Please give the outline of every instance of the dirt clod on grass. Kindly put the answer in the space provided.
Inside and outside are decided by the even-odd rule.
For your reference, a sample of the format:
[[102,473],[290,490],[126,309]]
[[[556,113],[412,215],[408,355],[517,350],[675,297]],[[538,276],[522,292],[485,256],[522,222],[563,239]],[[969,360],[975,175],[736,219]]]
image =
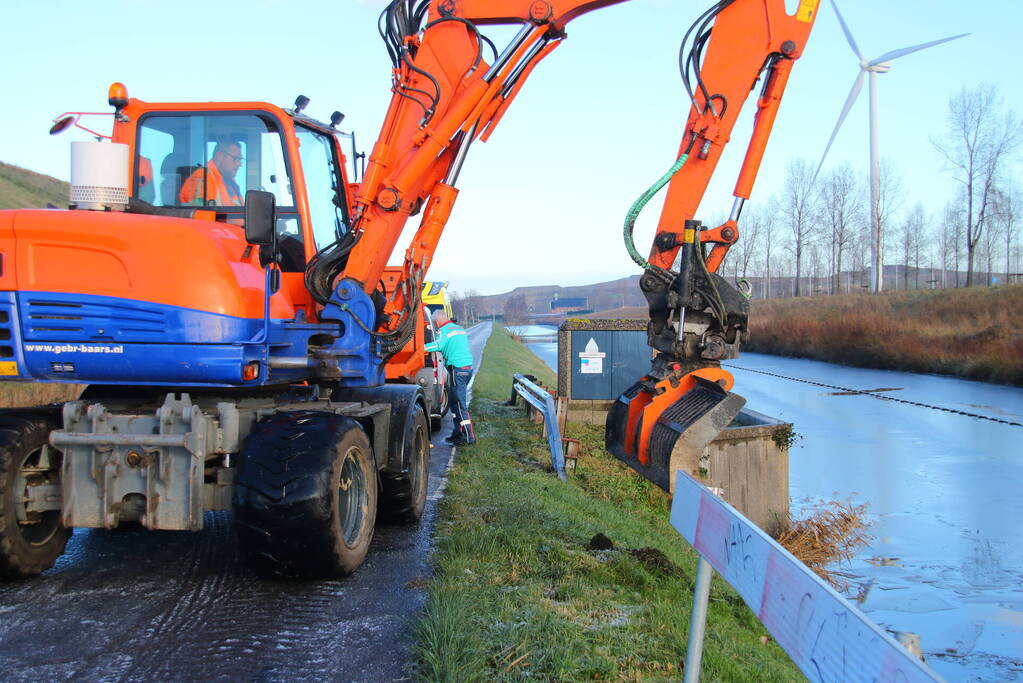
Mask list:
[[587,550],[610,550],[614,549],[614,545],[613,541],[602,533],[596,533],[590,540],[587,546]]
[[678,577],[684,577],[685,573],[682,568],[674,563],[659,549],[650,547],[635,549],[631,549],[627,551],[651,572],[667,576]]

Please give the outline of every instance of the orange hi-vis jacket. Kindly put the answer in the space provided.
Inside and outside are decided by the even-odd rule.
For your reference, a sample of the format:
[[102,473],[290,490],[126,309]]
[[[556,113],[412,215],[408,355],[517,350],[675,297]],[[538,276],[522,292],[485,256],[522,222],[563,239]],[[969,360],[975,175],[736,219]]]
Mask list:
[[[183,184],[179,194],[180,201],[184,204],[193,204],[197,202],[221,206],[239,206],[243,205],[242,198],[237,194],[232,193],[215,163],[209,163],[207,167],[201,167],[196,169]],[[205,178],[205,188],[203,188],[203,178]]]

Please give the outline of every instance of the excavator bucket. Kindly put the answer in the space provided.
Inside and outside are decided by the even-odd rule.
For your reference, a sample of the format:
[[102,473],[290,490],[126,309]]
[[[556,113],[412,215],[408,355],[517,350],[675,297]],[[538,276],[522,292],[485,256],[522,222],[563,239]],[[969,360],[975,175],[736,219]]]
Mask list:
[[658,381],[647,376],[629,388],[612,405],[607,417],[605,436],[607,450],[665,491],[672,492],[674,485],[672,473],[680,469],[698,477],[700,459],[705,449],[734,418],[745,404],[745,398],[727,391],[732,385],[731,375],[718,368],[704,368],[678,378]]

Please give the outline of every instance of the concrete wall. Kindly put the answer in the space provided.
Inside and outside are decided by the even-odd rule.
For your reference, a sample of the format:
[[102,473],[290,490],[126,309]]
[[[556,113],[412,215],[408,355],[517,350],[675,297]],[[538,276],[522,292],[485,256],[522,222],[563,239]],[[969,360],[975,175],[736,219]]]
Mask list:
[[709,444],[697,465],[672,455],[670,482],[674,485],[675,473],[682,468],[709,487],[721,489],[720,496],[765,531],[773,535],[788,524],[789,496],[788,448],[792,425],[744,408],[729,427]]

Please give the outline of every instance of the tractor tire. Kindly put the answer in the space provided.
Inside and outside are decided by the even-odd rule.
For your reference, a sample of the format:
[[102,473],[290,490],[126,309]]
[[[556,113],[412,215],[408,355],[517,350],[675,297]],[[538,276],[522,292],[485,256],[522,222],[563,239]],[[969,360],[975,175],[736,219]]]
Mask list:
[[259,575],[274,578],[334,578],[351,574],[363,563],[373,536],[378,500],[376,468],[371,445],[361,426],[351,418],[323,411],[280,412],[257,424],[246,439],[239,455],[233,502],[236,532],[242,552]]
[[0,415],[0,578],[14,579],[34,577],[52,566],[63,552],[72,531],[62,526],[60,510],[50,510],[30,515],[23,509],[19,518],[18,506],[23,506],[26,489],[33,484],[51,484],[60,482],[60,452],[50,448],[48,463],[43,457],[53,423],[39,416]]
[[430,444],[430,433],[426,417],[421,406],[415,404],[409,418],[403,438],[403,451],[406,460],[405,471],[396,473],[390,472],[379,472],[382,484],[380,509],[381,517],[388,522],[403,524],[417,523],[421,518],[425,509],[429,472]]

